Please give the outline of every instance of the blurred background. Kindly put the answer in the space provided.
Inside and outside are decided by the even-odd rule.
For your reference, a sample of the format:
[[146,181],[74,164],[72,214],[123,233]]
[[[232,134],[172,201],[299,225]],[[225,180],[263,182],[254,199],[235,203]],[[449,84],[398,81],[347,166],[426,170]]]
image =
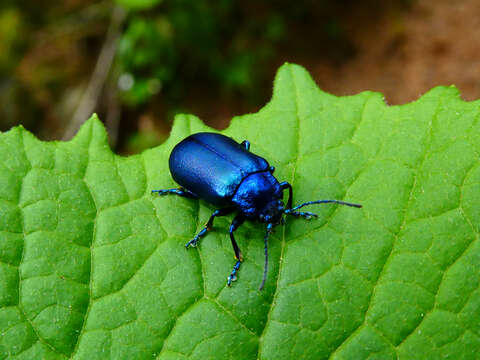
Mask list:
[[414,100],[433,86],[456,84],[465,100],[480,98],[480,0],[296,0],[239,1],[227,0],[42,0],[1,0],[0,5],[0,131],[21,123],[43,140],[70,139],[92,112],[97,112],[107,127],[113,148],[119,153],[130,154],[161,143],[168,135],[175,114],[180,112],[193,113],[211,126],[220,129],[227,127],[232,116],[257,111],[271,98],[272,83],[277,68],[286,61],[304,65],[323,90],[338,95],[354,94],[366,90],[382,91],[388,104],[400,104]]

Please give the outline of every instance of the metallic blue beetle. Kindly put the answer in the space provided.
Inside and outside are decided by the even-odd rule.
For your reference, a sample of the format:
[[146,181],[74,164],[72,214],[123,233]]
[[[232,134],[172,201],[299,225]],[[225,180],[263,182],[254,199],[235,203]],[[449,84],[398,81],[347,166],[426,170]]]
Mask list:
[[[267,230],[264,238],[265,260],[263,279],[259,289],[262,290],[266,280],[268,265],[268,253],[267,240],[274,226],[284,222],[283,214],[309,219],[318,215],[310,212],[302,212],[297,210],[307,205],[325,203],[335,203],[359,208],[363,206],[336,200],[326,200],[310,201],[292,208],[292,186],[287,182],[279,183],[273,175],[274,169],[264,158],[249,152],[250,143],[246,140],[239,144],[229,137],[214,133],[196,133],[186,138],[174,147],[169,157],[169,166],[173,179],[182,187],[174,189],[156,190],[151,191],[160,195],[172,194],[195,199],[202,199],[221,208],[214,211],[205,226],[185,247],[196,246],[200,238],[206,235],[213,225],[215,217],[236,213],[229,230],[230,237],[235,255],[236,262],[227,281],[228,287],[235,279],[243,258],[234,236],[234,231],[247,220],[257,220],[267,224]],[[286,208],[283,201],[283,192],[287,188],[289,192]]]

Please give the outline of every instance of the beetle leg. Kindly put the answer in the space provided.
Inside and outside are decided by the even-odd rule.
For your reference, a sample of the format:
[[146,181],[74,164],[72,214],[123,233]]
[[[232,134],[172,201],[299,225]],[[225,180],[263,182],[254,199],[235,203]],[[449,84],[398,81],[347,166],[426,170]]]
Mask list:
[[244,142],[243,140],[241,144],[248,152],[250,148],[250,142],[247,140],[244,140]]
[[243,257],[238,245],[235,240],[233,233],[240,226],[244,223],[245,219],[244,215],[238,214],[233,220],[229,231],[231,240],[235,255],[236,262],[231,273],[227,279],[227,286],[231,286],[232,281],[236,281],[237,277],[237,273],[240,267],[241,262],[243,261]]
[[280,184],[280,188],[283,190],[288,189],[289,193],[289,195],[287,203],[287,210],[292,208],[292,207],[293,190],[291,184],[287,182],[283,182],[281,183]]
[[338,200],[318,200],[316,201],[309,201],[291,208],[286,209],[284,212],[286,215],[290,215],[298,217],[303,217],[307,219],[311,219],[313,217],[318,217],[316,213],[309,212],[295,211],[305,206],[316,204],[331,203],[335,203],[348,206],[360,208],[363,206],[359,204],[357,204],[345,202]]
[[312,218],[317,218],[318,216],[317,214],[310,212],[301,212],[291,211],[286,214],[298,217],[303,217],[308,220]]
[[180,187],[180,188],[171,189],[153,190],[152,189],[152,193],[157,193],[161,196],[163,195],[172,194],[177,195],[183,197],[195,199],[200,199],[197,195],[190,191],[184,188]]
[[218,209],[214,211],[205,225],[205,226],[193,239],[188,242],[185,246],[187,248],[190,246],[195,247],[200,239],[201,237],[205,236],[207,232],[211,230],[215,217],[228,215],[228,214],[232,213],[235,209],[235,207],[230,207],[228,208]]
[[318,200],[314,201],[309,201],[286,210],[285,213],[290,214],[303,207],[306,206],[314,204],[333,203],[349,206],[351,207],[362,208],[362,205],[358,204],[350,203],[338,200]]

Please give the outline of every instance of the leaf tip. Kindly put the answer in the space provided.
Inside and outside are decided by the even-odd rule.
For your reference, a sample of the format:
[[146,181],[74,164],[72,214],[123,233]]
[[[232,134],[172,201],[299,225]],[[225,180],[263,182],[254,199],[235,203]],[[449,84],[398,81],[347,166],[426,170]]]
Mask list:
[[86,146],[89,143],[93,143],[97,146],[108,146],[108,135],[104,125],[96,113],[93,113],[88,120],[85,121],[81,126],[78,131],[73,137],[71,141],[75,143],[85,143]]
[[428,100],[433,98],[444,97],[455,98],[460,99],[461,95],[460,91],[454,84],[447,86],[443,85],[441,86],[437,86],[427,91],[427,92],[420,96],[418,100]]
[[212,131],[212,129],[207,126],[196,116],[188,114],[177,114],[175,117],[170,137],[171,138],[177,139],[190,134],[201,131]]
[[302,66],[297,64],[286,62],[277,70],[277,72],[275,78],[275,79],[280,78],[286,75],[287,73],[288,75],[295,74],[302,75],[303,77],[307,76],[308,78],[312,78],[311,77],[307,70]]

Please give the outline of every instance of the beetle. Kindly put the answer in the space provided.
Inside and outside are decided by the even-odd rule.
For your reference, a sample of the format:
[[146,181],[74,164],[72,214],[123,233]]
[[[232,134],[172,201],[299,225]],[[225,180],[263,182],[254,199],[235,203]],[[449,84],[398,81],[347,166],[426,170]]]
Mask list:
[[[169,167],[172,177],[180,186],[179,188],[158,190],[151,191],[160,195],[172,194],[193,199],[202,199],[209,203],[218,207],[212,214],[202,230],[191,240],[186,244],[186,248],[195,247],[200,239],[205,236],[212,227],[215,218],[233,213],[237,213],[228,229],[235,256],[236,263],[227,279],[227,285],[230,286],[236,279],[243,257],[238,245],[234,237],[234,232],[243,224],[245,220],[256,221],[267,224],[264,239],[264,251],[265,257],[263,278],[259,290],[263,289],[266,280],[268,268],[268,238],[274,227],[280,223],[284,224],[284,214],[309,219],[318,216],[313,212],[297,211],[305,206],[314,204],[333,203],[359,208],[363,206],[338,200],[324,200],[308,201],[292,208],[293,189],[291,184],[285,181],[280,183],[273,175],[275,168],[269,164],[266,160],[250,151],[250,141],[244,140],[241,144],[226,136],[215,133],[202,132],[188,136],[174,147],[169,158]],[[283,192],[288,189],[288,199],[285,206],[283,199]]]

